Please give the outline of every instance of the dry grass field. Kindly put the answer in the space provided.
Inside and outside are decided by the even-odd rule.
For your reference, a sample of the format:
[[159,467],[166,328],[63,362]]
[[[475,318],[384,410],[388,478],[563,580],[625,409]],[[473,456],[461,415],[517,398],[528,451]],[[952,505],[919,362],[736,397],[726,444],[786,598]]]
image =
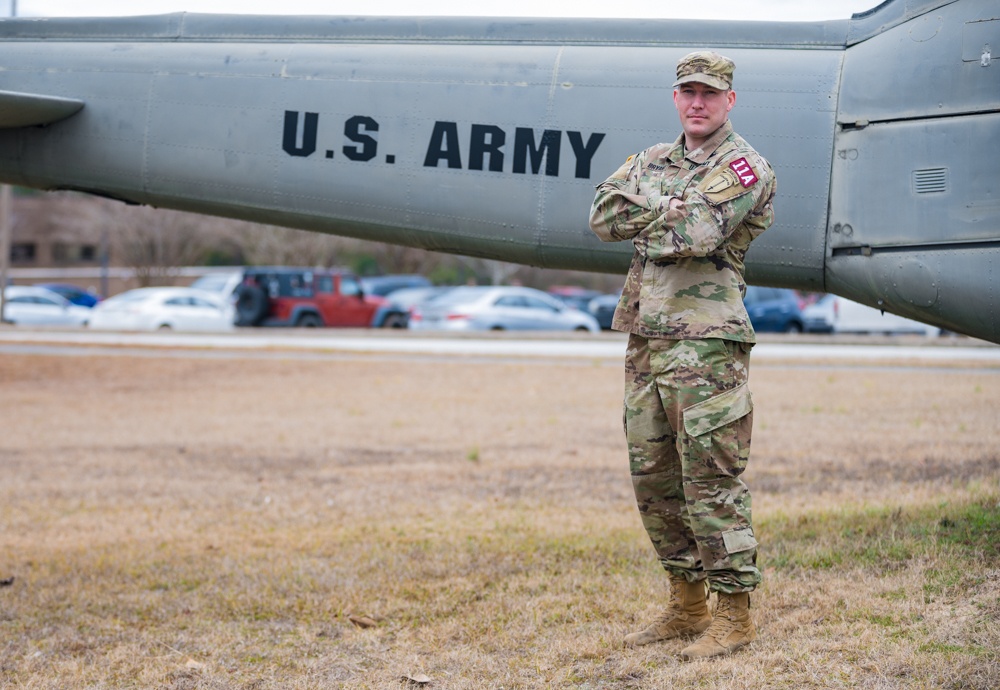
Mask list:
[[0,688],[418,688],[417,677],[429,688],[998,688],[1000,677],[1000,371],[755,362],[752,375],[757,424],[749,471],[765,583],[752,598],[760,639],[748,649],[717,662],[680,663],[682,641],[634,650],[622,648],[621,637],[648,619],[664,603],[667,585],[633,507],[621,426],[622,373],[617,362],[554,364],[349,358],[203,358],[0,355]]

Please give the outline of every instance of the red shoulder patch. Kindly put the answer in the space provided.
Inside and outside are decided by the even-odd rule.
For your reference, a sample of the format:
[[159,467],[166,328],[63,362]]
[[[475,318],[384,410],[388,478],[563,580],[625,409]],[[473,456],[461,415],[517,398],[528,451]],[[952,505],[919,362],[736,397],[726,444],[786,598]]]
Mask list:
[[757,176],[752,168],[744,157],[732,162],[729,166],[736,174],[740,182],[744,188],[749,188],[759,181]]

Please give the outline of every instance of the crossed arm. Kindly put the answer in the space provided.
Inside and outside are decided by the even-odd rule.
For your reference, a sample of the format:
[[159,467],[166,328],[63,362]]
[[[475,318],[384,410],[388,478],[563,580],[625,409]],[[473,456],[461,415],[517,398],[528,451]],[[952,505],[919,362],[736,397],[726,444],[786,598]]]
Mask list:
[[[767,186],[762,181],[721,203],[713,203],[701,192],[701,186],[687,188],[680,197],[640,193],[638,187],[638,167],[634,161],[623,166],[597,188],[597,194],[591,210],[590,227],[603,242],[632,240],[636,250],[651,260],[705,256],[718,249],[735,229],[751,214],[770,214],[770,204],[758,210]],[[762,227],[767,227],[769,219],[761,218]]]

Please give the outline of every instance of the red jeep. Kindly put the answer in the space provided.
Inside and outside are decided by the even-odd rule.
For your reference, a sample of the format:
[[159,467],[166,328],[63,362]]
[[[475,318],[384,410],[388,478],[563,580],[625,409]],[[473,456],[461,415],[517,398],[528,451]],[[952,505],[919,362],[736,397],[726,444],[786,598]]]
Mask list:
[[365,295],[358,278],[349,272],[335,269],[309,269],[289,267],[250,267],[245,270],[242,284],[236,289],[236,326],[338,327],[372,327],[376,314],[388,303],[384,298]]

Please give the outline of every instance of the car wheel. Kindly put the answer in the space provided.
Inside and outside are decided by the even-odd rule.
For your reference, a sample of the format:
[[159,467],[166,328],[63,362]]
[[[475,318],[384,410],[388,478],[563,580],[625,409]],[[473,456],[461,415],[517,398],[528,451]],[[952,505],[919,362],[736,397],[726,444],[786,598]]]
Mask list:
[[501,331],[505,330],[503,326],[497,325],[495,325],[490,328],[491,331]]
[[295,326],[301,328],[317,328],[323,325],[319,317],[315,314],[302,314],[296,321]]
[[382,328],[407,328],[407,320],[405,316],[401,314],[389,314],[382,323]]
[[171,331],[172,329],[171,325],[166,323],[165,323],[158,326],[157,330],[162,332],[165,331]]
[[589,329],[585,326],[581,325],[574,328],[575,331],[580,332],[589,332]]
[[802,324],[796,321],[789,321],[785,328],[785,333],[803,333],[803,328]]

